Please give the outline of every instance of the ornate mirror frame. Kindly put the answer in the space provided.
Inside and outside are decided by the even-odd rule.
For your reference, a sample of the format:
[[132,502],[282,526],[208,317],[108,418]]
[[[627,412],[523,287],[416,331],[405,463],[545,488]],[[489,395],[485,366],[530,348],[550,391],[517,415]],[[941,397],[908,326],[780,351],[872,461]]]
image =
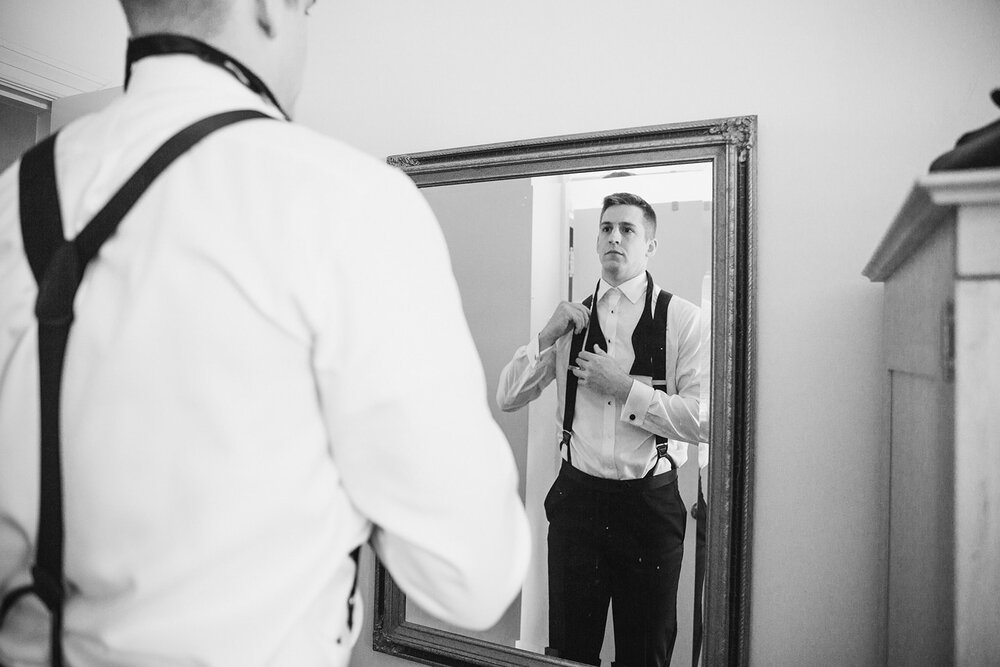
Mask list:
[[[706,161],[713,162],[712,299],[712,365],[708,548],[704,659],[706,665],[744,665],[748,663],[749,593],[755,402],[756,115],[572,135],[390,156],[387,162],[402,169],[421,187],[599,170]],[[380,562],[376,562],[373,649],[430,665],[574,665],[578,664],[480,640],[405,621],[405,597]]]

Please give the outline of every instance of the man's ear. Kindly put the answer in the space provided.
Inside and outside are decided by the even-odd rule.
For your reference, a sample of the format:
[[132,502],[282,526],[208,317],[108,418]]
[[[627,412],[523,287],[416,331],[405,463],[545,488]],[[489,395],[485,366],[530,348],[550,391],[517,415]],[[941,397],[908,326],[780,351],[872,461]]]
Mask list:
[[258,26],[264,32],[266,36],[270,38],[274,36],[275,30],[274,18],[272,15],[272,11],[268,0],[255,0],[254,8],[255,12],[255,18]]
[[647,243],[647,257],[650,257],[655,254],[658,243],[657,238],[652,238]]

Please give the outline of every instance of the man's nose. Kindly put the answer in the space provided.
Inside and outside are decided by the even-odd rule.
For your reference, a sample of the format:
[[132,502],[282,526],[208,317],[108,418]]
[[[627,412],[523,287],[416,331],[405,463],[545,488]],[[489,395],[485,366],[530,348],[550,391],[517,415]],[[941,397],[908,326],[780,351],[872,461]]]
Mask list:
[[615,227],[616,228],[612,228],[609,239],[613,243],[620,243],[621,239],[621,234],[619,229]]

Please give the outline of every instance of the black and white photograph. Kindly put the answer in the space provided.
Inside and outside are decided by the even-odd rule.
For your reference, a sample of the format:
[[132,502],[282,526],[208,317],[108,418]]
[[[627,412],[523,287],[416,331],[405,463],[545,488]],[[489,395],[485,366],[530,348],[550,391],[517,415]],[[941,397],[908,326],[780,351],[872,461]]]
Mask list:
[[995,0],[861,2],[597,0],[0,0],[0,667],[664,667],[1000,665],[1000,129],[1000,4]]

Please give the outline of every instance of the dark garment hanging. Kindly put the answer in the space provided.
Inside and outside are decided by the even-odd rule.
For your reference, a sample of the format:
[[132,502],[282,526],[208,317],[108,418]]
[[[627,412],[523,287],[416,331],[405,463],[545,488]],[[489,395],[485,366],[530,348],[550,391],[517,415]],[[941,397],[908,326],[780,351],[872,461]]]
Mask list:
[[[933,161],[930,167],[930,172],[980,168],[991,168],[1000,167],[1000,118],[987,125],[964,134],[958,139],[955,148],[940,156]],[[991,97],[996,105],[1000,107],[1000,88],[992,90]]]
[[696,521],[696,552],[695,557],[693,627],[692,662],[693,667],[698,667],[700,661],[703,638],[703,608],[705,579],[707,567],[707,504],[703,495],[701,474],[699,470],[698,486],[697,493],[699,498],[691,509],[691,513]]

